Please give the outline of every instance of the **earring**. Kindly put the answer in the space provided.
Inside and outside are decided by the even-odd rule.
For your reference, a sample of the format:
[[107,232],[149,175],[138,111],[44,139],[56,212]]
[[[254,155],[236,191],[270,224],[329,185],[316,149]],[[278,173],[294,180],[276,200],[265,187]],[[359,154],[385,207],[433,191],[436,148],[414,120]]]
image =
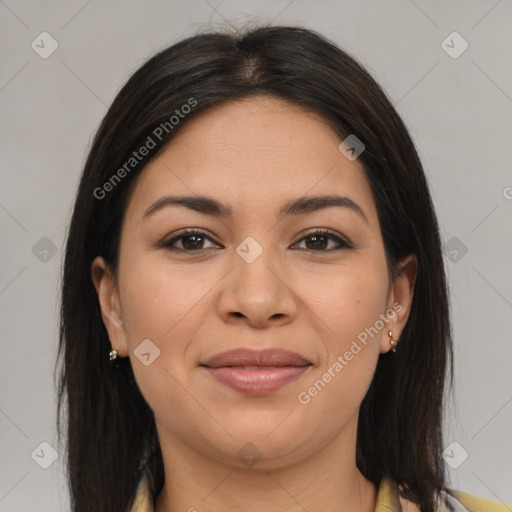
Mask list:
[[113,349],[109,352],[109,357],[110,361],[113,361],[117,359],[118,357],[118,347],[117,347]]
[[391,350],[394,352],[396,352],[396,347],[398,343],[398,340],[393,339],[391,331],[388,331],[388,334],[391,339],[390,338],[390,343],[392,346]]

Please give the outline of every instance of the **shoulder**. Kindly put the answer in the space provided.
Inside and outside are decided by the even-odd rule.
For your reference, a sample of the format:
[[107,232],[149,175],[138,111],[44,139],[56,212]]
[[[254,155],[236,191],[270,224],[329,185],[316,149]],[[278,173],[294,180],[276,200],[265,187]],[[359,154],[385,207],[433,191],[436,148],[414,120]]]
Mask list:
[[453,497],[445,494],[451,500],[459,503],[466,508],[460,510],[467,510],[471,512],[512,512],[512,505],[466,492],[462,491],[452,491]]
[[[512,505],[459,490],[450,489],[450,492],[442,491],[440,495],[440,503],[436,512],[512,512]],[[403,497],[400,491],[400,486],[391,478],[385,477],[381,482],[375,512],[420,512],[419,506]]]
[[[501,502],[473,494],[461,491],[452,491],[452,495],[445,492],[441,492],[441,503],[436,512],[512,512],[512,506]],[[402,512],[420,512],[419,506],[401,497],[400,496],[400,503],[402,508]]]

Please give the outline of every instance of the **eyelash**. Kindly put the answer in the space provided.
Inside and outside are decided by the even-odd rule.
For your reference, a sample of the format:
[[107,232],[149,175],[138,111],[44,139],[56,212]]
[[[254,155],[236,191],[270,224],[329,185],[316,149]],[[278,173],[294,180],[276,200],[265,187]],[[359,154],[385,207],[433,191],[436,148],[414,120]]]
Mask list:
[[[349,249],[353,248],[348,242],[328,229],[323,228],[319,228],[307,233],[299,240],[293,245],[295,245],[314,235],[321,235],[335,241],[340,247],[336,249],[321,250],[303,249],[313,253],[328,253],[344,249]],[[190,228],[184,230],[179,234],[171,239],[160,243],[159,246],[172,251],[193,254],[197,254],[207,249],[188,250],[177,248],[173,246],[178,240],[189,237],[190,236],[199,235],[215,243],[216,243],[212,238],[202,231]]]

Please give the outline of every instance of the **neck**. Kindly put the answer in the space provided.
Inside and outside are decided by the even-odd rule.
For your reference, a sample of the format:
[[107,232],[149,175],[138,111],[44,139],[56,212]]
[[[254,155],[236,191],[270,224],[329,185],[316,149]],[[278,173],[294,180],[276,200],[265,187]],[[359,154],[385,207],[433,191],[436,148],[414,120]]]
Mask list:
[[355,463],[355,430],[349,435],[340,435],[339,439],[293,464],[277,465],[262,458],[251,467],[241,469],[239,461],[222,461],[208,457],[189,446],[184,446],[159,432],[166,477],[163,488],[155,502],[155,512],[174,512],[178,511],[201,512],[215,512],[227,510],[235,512],[259,512],[263,508],[269,512],[297,512],[307,510],[321,510],[325,512],[374,512],[377,494],[376,486],[362,476]]

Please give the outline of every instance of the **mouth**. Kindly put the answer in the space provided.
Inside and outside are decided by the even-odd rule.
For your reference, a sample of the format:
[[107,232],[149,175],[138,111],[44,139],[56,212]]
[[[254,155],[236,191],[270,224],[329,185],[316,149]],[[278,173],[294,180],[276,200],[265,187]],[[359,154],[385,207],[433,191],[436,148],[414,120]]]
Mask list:
[[280,349],[257,350],[243,349],[237,349],[219,354],[199,364],[217,381],[243,394],[254,396],[264,396],[275,392],[298,378],[313,364],[296,353]]

